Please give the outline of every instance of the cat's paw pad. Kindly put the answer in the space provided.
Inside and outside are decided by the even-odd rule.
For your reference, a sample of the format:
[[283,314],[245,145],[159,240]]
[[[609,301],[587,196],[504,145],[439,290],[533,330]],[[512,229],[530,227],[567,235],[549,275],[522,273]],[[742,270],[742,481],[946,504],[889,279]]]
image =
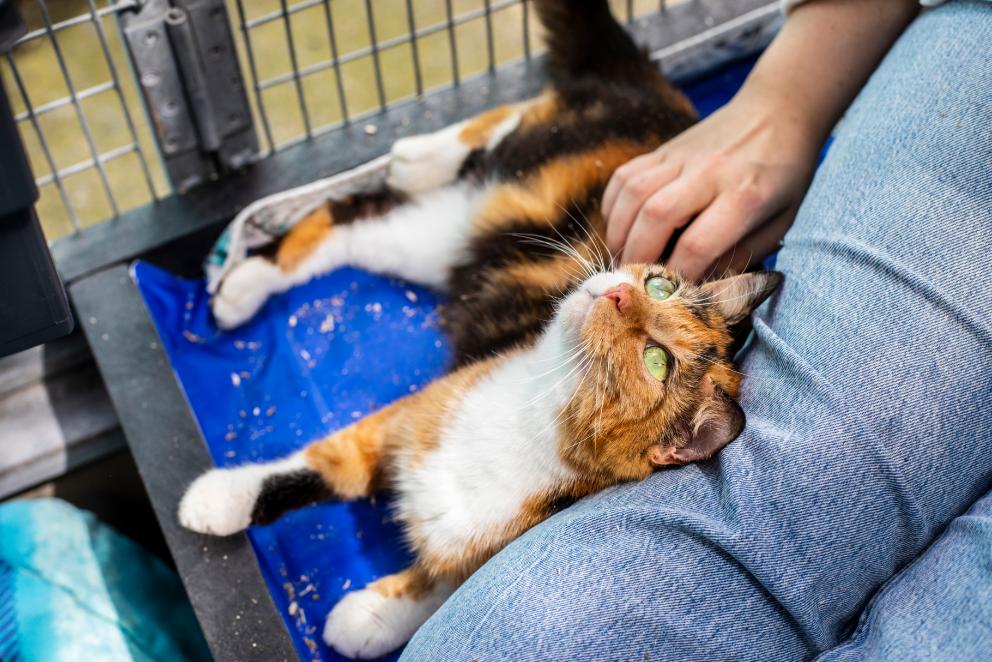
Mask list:
[[200,476],[189,487],[180,502],[178,512],[179,522],[186,528],[196,532],[220,536],[229,535],[246,529],[251,523],[251,515],[262,486],[263,477],[250,466],[233,469],[214,469]]
[[458,136],[462,125],[456,125],[434,133],[400,139],[393,145],[389,173],[386,181],[392,188],[411,194],[418,193],[438,188],[456,180],[460,169],[471,150]]
[[261,308],[272,293],[279,290],[282,279],[282,273],[276,265],[261,257],[250,257],[234,267],[221,283],[218,291],[211,301],[211,308],[218,327],[225,329],[234,328],[249,320]]
[[401,598],[389,598],[372,589],[367,588],[346,594],[333,609],[327,618],[323,632],[324,642],[343,656],[358,659],[374,659],[392,651],[407,642],[425,618],[412,600]]

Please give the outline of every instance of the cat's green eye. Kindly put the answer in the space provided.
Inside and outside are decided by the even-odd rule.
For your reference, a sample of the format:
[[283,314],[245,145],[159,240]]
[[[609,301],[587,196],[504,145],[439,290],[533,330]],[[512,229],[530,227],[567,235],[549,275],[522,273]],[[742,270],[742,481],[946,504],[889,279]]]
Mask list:
[[645,348],[643,355],[645,365],[649,373],[657,380],[662,381],[666,379],[669,370],[667,353],[660,347],[656,346],[649,346]]
[[674,283],[667,279],[662,277],[652,277],[647,280],[645,286],[647,294],[654,299],[663,300],[669,298],[674,292],[676,288]]

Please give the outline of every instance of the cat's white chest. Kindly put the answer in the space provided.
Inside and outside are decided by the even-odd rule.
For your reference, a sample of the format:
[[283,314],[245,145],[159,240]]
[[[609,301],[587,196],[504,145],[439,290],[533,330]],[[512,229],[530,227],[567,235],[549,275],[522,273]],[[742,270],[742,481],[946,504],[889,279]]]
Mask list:
[[571,472],[560,460],[551,410],[527,402],[530,398],[522,396],[529,374],[519,359],[511,359],[478,382],[459,404],[456,412],[443,430],[437,448],[427,455],[417,467],[406,472],[399,479],[399,508],[410,522],[416,522],[419,535],[432,547],[441,550],[463,545],[500,530],[517,518],[528,499],[539,495],[570,476]]

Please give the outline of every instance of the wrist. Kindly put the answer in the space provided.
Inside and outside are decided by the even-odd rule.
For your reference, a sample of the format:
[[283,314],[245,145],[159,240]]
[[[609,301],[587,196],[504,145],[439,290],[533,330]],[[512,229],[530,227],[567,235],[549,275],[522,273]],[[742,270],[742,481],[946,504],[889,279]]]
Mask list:
[[755,127],[761,126],[773,128],[772,133],[782,148],[794,152],[815,154],[826,140],[833,127],[834,118],[824,113],[822,108],[808,102],[802,93],[781,84],[780,80],[766,76],[764,72],[756,70],[730,103],[740,115]]
[[819,0],[799,5],[792,13],[779,34],[758,61],[738,96],[757,108],[764,108],[784,116],[783,121],[802,128],[815,142],[822,143],[888,48],[917,11],[915,0],[891,0],[872,2],[861,0]]

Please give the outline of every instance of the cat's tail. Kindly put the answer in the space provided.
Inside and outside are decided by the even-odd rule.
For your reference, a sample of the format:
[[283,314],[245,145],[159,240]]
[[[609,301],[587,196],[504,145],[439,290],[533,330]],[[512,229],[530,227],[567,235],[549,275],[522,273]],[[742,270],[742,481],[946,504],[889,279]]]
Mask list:
[[545,40],[549,50],[548,56],[552,78],[556,82],[590,76],[606,80],[629,82],[656,82],[661,75],[612,14],[607,0],[535,0],[537,13],[546,33]]

